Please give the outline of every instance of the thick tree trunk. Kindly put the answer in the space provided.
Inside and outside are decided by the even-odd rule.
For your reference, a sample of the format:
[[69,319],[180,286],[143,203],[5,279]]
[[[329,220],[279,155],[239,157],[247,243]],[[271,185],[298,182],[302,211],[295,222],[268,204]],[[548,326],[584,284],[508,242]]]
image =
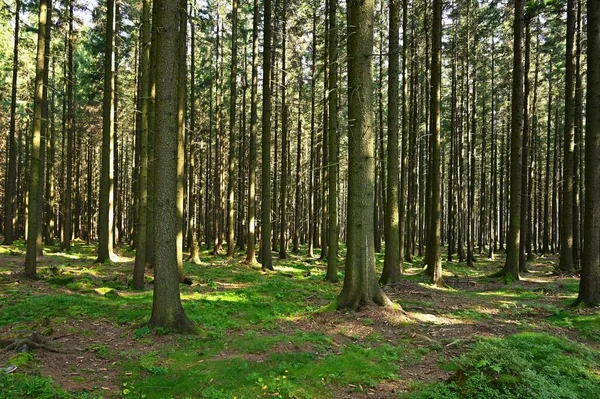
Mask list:
[[587,69],[586,126],[585,149],[585,183],[586,189],[585,193],[584,226],[584,243],[579,294],[577,302],[590,306],[596,306],[600,304],[600,200],[600,143],[600,96],[600,3],[591,0],[588,4],[588,40]]
[[156,103],[155,107],[156,157],[155,217],[161,224],[161,228],[155,229],[154,234],[156,264],[154,268],[154,291],[152,315],[149,324],[154,327],[183,332],[193,332],[193,326],[184,311],[180,300],[177,251],[177,235],[180,229],[178,225],[177,184],[178,167],[177,162],[178,130],[178,85],[173,84],[173,77],[178,75],[180,51],[179,42],[180,3],[166,0],[155,0],[153,19],[155,25],[158,29],[156,36]]
[[354,309],[374,304],[388,306],[392,304],[378,285],[375,267],[374,245],[373,234],[374,224],[372,207],[374,198],[374,146],[375,136],[373,126],[373,112],[372,64],[374,7],[373,0],[353,0],[348,3],[348,97],[349,101],[348,116],[352,122],[349,127],[348,237],[348,250],[346,260],[346,271],[342,290],[337,300],[337,309]]

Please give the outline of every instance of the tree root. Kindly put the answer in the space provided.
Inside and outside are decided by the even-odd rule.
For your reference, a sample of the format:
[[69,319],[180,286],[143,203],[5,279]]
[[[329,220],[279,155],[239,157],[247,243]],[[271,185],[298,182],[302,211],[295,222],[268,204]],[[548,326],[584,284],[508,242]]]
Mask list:
[[65,354],[69,352],[53,347],[49,344],[50,340],[43,335],[36,332],[31,333],[28,337],[15,339],[11,341],[5,341],[1,342],[7,344],[2,350],[2,352],[8,352],[12,351],[23,352],[28,352],[32,349],[42,349],[50,352],[57,353]]

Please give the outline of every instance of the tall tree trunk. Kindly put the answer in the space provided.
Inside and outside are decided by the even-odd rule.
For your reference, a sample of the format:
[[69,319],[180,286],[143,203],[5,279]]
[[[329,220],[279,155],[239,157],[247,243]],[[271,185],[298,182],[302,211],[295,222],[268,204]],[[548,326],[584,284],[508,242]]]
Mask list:
[[179,0],[179,35],[178,82],[177,96],[178,100],[177,125],[178,129],[177,138],[177,233],[176,239],[177,255],[177,264],[179,279],[180,282],[189,282],[189,279],[186,280],[183,268],[183,227],[185,172],[184,173],[185,153],[186,109],[187,93],[187,0]]
[[233,257],[235,250],[234,238],[235,227],[234,223],[235,219],[235,201],[234,190],[236,181],[235,177],[236,159],[236,134],[235,129],[236,117],[237,75],[237,28],[238,0],[233,0],[232,5],[232,17],[231,58],[230,75],[231,83],[229,133],[229,151],[228,168],[227,195],[228,200],[227,223],[228,230],[227,235],[227,257]]
[[271,39],[272,35],[271,18],[271,0],[264,0],[264,33],[263,64],[263,102],[262,125],[262,170],[261,221],[261,261],[263,270],[274,270],[273,266],[270,242],[271,238],[271,150],[271,114],[272,110],[271,97]]
[[600,3],[593,1],[587,3],[588,17],[588,24],[587,28],[588,38],[587,71],[586,124],[585,147],[585,183],[586,189],[585,193],[584,226],[584,244],[582,262],[580,287],[577,302],[590,306],[597,306],[600,302],[600,201],[597,200],[600,196],[600,113],[597,112],[600,107],[600,67],[598,63],[600,59]]
[[506,280],[520,280],[519,267],[519,260],[521,212],[521,178],[522,144],[521,140],[523,116],[523,76],[522,53],[521,45],[522,41],[524,0],[515,0],[515,11],[513,29],[513,67],[511,113],[511,142],[510,165],[510,218],[507,242],[506,260],[503,268],[497,275],[502,277]]
[[573,185],[574,163],[574,128],[575,106],[575,48],[574,44],[575,38],[575,0],[567,0],[567,26],[566,49],[565,82],[565,111],[564,134],[564,156],[562,190],[562,200],[560,230],[560,250],[559,271],[562,273],[570,273],[574,271],[573,245],[573,202],[574,190]]
[[431,212],[429,225],[426,259],[428,271],[432,284],[439,287],[444,285],[442,274],[441,247],[441,211],[442,207],[441,194],[441,152],[440,115],[441,89],[441,66],[442,28],[442,0],[434,0],[433,5],[431,71],[430,120],[431,156]]
[[528,205],[529,201],[528,192],[529,175],[528,171],[530,152],[530,125],[529,103],[530,83],[529,77],[530,63],[530,43],[531,39],[530,28],[530,21],[526,21],[525,47],[524,82],[523,111],[522,157],[521,170],[521,181],[520,230],[519,267],[520,273],[528,272],[526,262],[527,258],[526,254],[526,250],[528,238],[528,228],[529,224],[528,217]]
[[107,13],[105,39],[104,82],[103,121],[101,177],[98,234],[99,238],[97,263],[110,262],[113,255],[113,242],[114,210],[113,206],[114,198],[114,98],[114,73],[115,65],[114,52],[115,6],[114,0],[107,0]]
[[25,275],[29,278],[36,278],[37,254],[37,233],[41,224],[41,220],[39,188],[42,184],[40,180],[41,158],[41,150],[43,91],[43,82],[46,53],[46,46],[47,32],[46,25],[51,23],[48,18],[51,5],[50,0],[40,0],[39,15],[35,83],[33,127],[33,132],[31,148],[29,176],[28,212],[27,235],[27,246],[25,264]]
[[315,98],[316,94],[316,58],[317,54],[316,31],[316,22],[317,18],[316,13],[317,4],[314,5],[312,19],[312,40],[311,71],[311,125],[310,148],[310,165],[308,203],[308,235],[307,239],[308,243],[307,254],[309,258],[314,257],[314,244],[316,232],[316,222],[315,213],[313,212],[315,200],[316,163],[316,159],[315,139],[316,135],[315,124],[316,102]]
[[542,250],[542,255],[545,255],[549,253],[550,231],[550,216],[549,209],[551,193],[550,192],[550,163],[551,159],[550,154],[551,145],[552,107],[552,63],[551,60],[549,64],[548,93],[547,124],[546,154],[545,169],[544,209],[544,213],[543,222],[544,226]]
[[154,234],[156,264],[154,268],[154,292],[152,313],[149,324],[154,327],[183,332],[193,332],[193,325],[187,317],[181,304],[179,288],[179,279],[177,267],[177,235],[180,230],[178,223],[177,185],[178,167],[177,159],[178,135],[178,85],[173,84],[173,77],[178,75],[179,57],[185,57],[185,54],[180,54],[179,37],[181,3],[164,0],[155,0],[153,19],[155,26],[160,27],[156,35],[156,102],[155,106],[156,158],[155,217],[161,224],[161,228],[155,229]]
[[399,213],[399,183],[400,179],[399,164],[399,149],[398,132],[399,128],[398,111],[399,85],[399,55],[400,51],[399,42],[400,17],[399,13],[400,7],[399,0],[390,0],[389,7],[389,42],[388,93],[388,113],[387,117],[388,133],[387,153],[388,157],[387,168],[387,197],[384,222],[385,242],[385,250],[384,265],[380,283],[385,284],[396,284],[400,279],[400,250]]
[[582,198],[581,193],[581,186],[582,156],[581,148],[583,145],[583,93],[581,73],[581,16],[582,0],[576,0],[577,6],[576,35],[576,57],[575,80],[575,92],[574,97],[575,101],[574,122],[574,151],[573,184],[573,260],[575,270],[579,270],[580,266],[581,250],[581,202]]
[[15,20],[13,48],[13,61],[12,80],[11,97],[10,120],[9,134],[7,146],[8,146],[8,169],[5,186],[4,230],[4,236],[3,245],[11,245],[14,240],[15,206],[16,204],[14,198],[16,194],[17,166],[17,144],[15,139],[16,129],[16,111],[19,59],[19,41],[20,19],[21,0],[15,0]]
[[402,137],[400,163],[400,184],[399,189],[400,193],[399,206],[399,221],[398,225],[399,235],[399,264],[400,272],[403,273],[404,269],[404,253],[406,237],[405,231],[407,216],[406,218],[407,186],[407,163],[408,117],[407,100],[408,100],[407,83],[408,41],[408,0],[403,1],[402,20],[403,41],[402,48],[402,66],[401,93]]
[[246,260],[249,263],[256,263],[256,253],[255,251],[256,241],[256,160],[257,156],[256,139],[258,127],[257,104],[258,59],[258,28],[260,16],[259,15],[259,0],[253,0],[253,17],[252,40],[251,101],[250,133],[249,146],[249,164],[248,183],[249,187],[248,206],[248,240]]
[[288,121],[289,113],[287,101],[287,83],[286,79],[287,75],[287,50],[287,3],[284,0],[281,11],[282,47],[281,73],[281,167],[280,196],[278,205],[280,210],[279,215],[279,259],[287,259],[287,194],[288,190],[287,186],[288,166]]
[[346,260],[346,271],[342,290],[337,300],[337,308],[342,309],[355,309],[373,304],[390,306],[391,302],[378,285],[375,267],[374,245],[373,234],[374,224],[372,208],[374,197],[374,146],[375,136],[373,126],[373,112],[372,63],[373,41],[374,7],[373,0],[353,0],[348,3],[347,24],[348,36],[348,119],[354,122],[349,125],[348,235],[348,250]]
[[328,14],[329,28],[327,49],[328,48],[329,73],[328,80],[328,108],[328,158],[329,162],[328,167],[328,245],[327,268],[326,281],[334,283],[338,281],[337,263],[339,226],[338,219],[338,178],[339,174],[338,159],[338,134],[337,130],[338,124],[338,45],[337,6],[337,0],[328,0]]
[[197,217],[200,207],[195,194],[201,190],[201,184],[197,190],[196,183],[196,148],[195,141],[197,136],[196,129],[196,86],[195,82],[196,72],[196,50],[195,21],[194,23],[195,9],[193,3],[189,8],[191,17],[190,22],[191,53],[190,72],[191,81],[190,88],[190,128],[187,134],[189,147],[188,184],[188,215],[189,221],[188,242],[187,242],[190,253],[188,261],[195,264],[200,264],[198,237],[198,225]]
[[142,28],[141,77],[141,116],[140,147],[140,163],[138,183],[138,205],[136,235],[136,256],[134,265],[133,286],[134,289],[142,289],[144,286],[144,273],[146,262],[147,234],[155,234],[147,229],[148,199],[148,161],[149,157],[148,148],[149,124],[148,125],[150,94],[150,43],[151,37],[150,14],[150,0],[143,0],[142,9]]

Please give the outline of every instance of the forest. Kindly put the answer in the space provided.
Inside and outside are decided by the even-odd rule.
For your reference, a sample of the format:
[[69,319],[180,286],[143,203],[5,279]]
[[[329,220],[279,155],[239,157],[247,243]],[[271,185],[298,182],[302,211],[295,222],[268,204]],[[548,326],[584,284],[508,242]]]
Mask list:
[[362,398],[496,398],[583,399],[600,397],[600,18],[600,0],[2,0],[0,14],[0,398]]

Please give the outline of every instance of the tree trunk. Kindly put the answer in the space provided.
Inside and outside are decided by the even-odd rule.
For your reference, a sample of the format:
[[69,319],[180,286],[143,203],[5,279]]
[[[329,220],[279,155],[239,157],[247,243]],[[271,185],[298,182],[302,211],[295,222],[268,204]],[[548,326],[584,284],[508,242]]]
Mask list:
[[12,86],[11,93],[10,124],[8,142],[8,170],[6,179],[5,192],[4,225],[4,236],[3,245],[11,245],[14,241],[15,203],[17,172],[17,144],[15,139],[16,129],[16,114],[17,92],[19,61],[19,41],[20,19],[21,0],[15,0],[15,18],[13,54]]
[[235,213],[235,201],[234,190],[236,181],[235,177],[236,159],[236,135],[235,128],[236,118],[237,74],[237,28],[238,0],[232,0],[232,20],[231,55],[230,78],[231,91],[230,98],[229,143],[228,175],[227,188],[228,207],[227,210],[227,257],[233,257],[235,252],[234,236],[235,228]]
[[522,45],[523,16],[524,0],[515,0],[515,11],[513,29],[513,68],[511,114],[511,139],[510,174],[510,218],[507,242],[506,260],[503,269],[496,274],[506,280],[520,280],[519,265],[520,232],[521,190],[521,168],[522,144],[521,140],[523,116],[523,72],[521,43]]
[[259,13],[259,0],[253,0],[253,13],[252,46],[251,97],[250,135],[249,144],[249,162],[248,183],[249,187],[248,206],[248,239],[246,261],[251,264],[256,262],[256,186],[256,160],[257,156],[256,139],[258,127],[257,106],[258,57],[258,37]]
[[41,151],[43,92],[43,83],[46,53],[46,49],[47,31],[46,26],[51,23],[48,19],[51,0],[40,0],[36,64],[34,103],[33,126],[33,131],[30,160],[29,177],[28,210],[27,235],[26,242],[25,276],[29,278],[36,278],[37,254],[37,233],[41,224],[41,216],[40,207],[41,199],[39,195],[39,187],[44,183],[40,180],[41,158]]
[[441,245],[441,211],[442,207],[441,194],[441,152],[440,113],[441,91],[441,69],[442,25],[442,0],[434,0],[433,4],[431,70],[430,120],[431,160],[431,211],[429,229],[427,236],[427,245],[426,262],[432,285],[440,287],[444,285],[442,274]]
[[337,300],[337,309],[354,309],[374,304],[390,307],[391,303],[378,285],[375,267],[374,245],[373,234],[374,224],[372,207],[374,198],[374,146],[375,136],[373,126],[373,112],[372,63],[373,41],[374,7],[373,0],[352,0],[348,5],[348,100],[348,119],[354,122],[349,125],[349,164],[348,201],[348,250],[346,260],[346,271],[342,290]]
[[587,71],[586,124],[585,147],[585,180],[584,237],[584,243],[579,294],[577,302],[590,306],[596,306],[600,304],[600,201],[597,200],[600,196],[600,113],[597,112],[600,107],[600,65],[598,65],[600,58],[600,3],[591,0],[588,5],[588,23],[587,27],[588,37]]
[[113,255],[113,241],[114,211],[113,207],[114,195],[114,98],[114,75],[115,63],[114,52],[115,6],[114,0],[107,0],[107,13],[105,39],[104,82],[103,121],[101,177],[98,234],[99,238],[97,263],[110,262]]
[[399,182],[400,178],[399,165],[399,147],[398,135],[399,125],[398,114],[399,82],[399,31],[400,27],[399,14],[399,0],[390,0],[389,9],[389,48],[390,52],[388,74],[388,113],[387,118],[388,130],[387,197],[384,222],[385,242],[385,250],[384,265],[380,283],[385,284],[396,284],[400,279],[400,250],[399,240],[400,236],[399,227]]
[[177,155],[178,139],[178,85],[173,84],[173,77],[178,75],[179,57],[185,57],[185,53],[180,55],[179,41],[180,3],[164,0],[155,0],[153,19],[155,26],[163,28],[156,32],[156,102],[155,106],[156,158],[155,217],[161,224],[161,228],[155,229],[154,234],[156,264],[154,268],[154,291],[152,315],[149,324],[153,327],[182,332],[193,332],[193,326],[185,313],[180,300],[177,251],[177,235],[180,229],[178,225],[177,183],[178,169]]
[[138,205],[136,235],[136,256],[134,265],[133,286],[134,289],[142,289],[144,286],[144,273],[146,262],[147,234],[148,180],[148,160],[149,156],[148,151],[148,121],[150,86],[150,41],[151,37],[150,14],[150,0],[144,0],[142,7],[142,31],[141,78],[141,116],[140,147],[140,163],[138,181]]
[[271,0],[264,0],[264,38],[263,61],[263,102],[262,125],[262,174],[261,217],[261,255],[262,271],[274,270],[273,266],[271,248],[271,174],[271,106],[271,39],[272,35],[271,22]]
[[573,245],[573,202],[574,190],[573,185],[574,163],[574,136],[575,96],[575,48],[574,44],[575,38],[575,0],[567,0],[567,26],[566,49],[565,82],[565,111],[564,134],[564,156],[562,188],[562,200],[560,230],[560,249],[559,272],[567,274],[574,271]]
[[338,252],[338,237],[339,233],[338,218],[338,192],[337,188],[339,172],[338,161],[338,66],[338,29],[336,16],[337,12],[337,0],[328,0],[328,14],[329,28],[327,49],[328,48],[329,73],[328,80],[328,108],[328,157],[329,163],[327,167],[328,171],[328,238],[327,273],[325,279],[329,282],[334,283],[338,282],[337,260]]

